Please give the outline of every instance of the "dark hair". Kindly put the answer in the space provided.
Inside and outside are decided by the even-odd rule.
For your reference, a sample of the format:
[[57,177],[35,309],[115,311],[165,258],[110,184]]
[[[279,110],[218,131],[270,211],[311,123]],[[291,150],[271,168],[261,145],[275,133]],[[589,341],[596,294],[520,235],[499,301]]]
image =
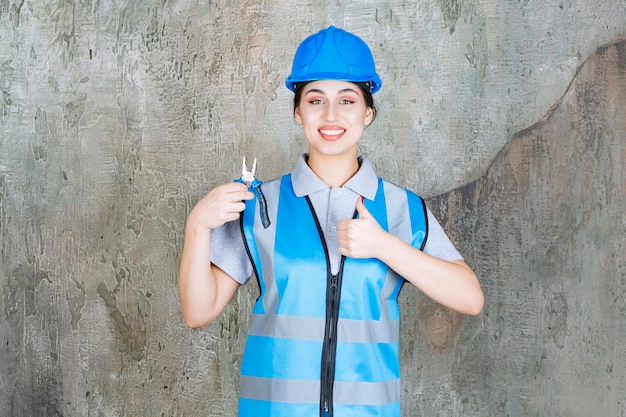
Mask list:
[[[377,114],[377,110],[374,104],[373,96],[370,91],[370,82],[352,82],[359,87],[363,94],[366,106],[373,110],[372,123],[375,119]],[[305,82],[294,84],[294,105],[293,109],[295,111],[299,106],[302,96],[303,91],[303,87],[312,81]]]

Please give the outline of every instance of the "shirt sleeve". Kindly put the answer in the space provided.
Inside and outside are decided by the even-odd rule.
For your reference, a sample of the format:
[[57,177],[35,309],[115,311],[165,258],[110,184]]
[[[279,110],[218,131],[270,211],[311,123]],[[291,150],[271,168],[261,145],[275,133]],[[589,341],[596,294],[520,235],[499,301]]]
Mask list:
[[236,281],[242,285],[246,284],[254,272],[245,248],[239,220],[235,220],[227,223],[211,231],[211,248],[210,261],[229,275]]
[[426,243],[424,247],[423,252],[429,255],[448,261],[463,260],[463,258],[454,246],[439,223],[429,209],[427,209],[428,229],[428,234]]

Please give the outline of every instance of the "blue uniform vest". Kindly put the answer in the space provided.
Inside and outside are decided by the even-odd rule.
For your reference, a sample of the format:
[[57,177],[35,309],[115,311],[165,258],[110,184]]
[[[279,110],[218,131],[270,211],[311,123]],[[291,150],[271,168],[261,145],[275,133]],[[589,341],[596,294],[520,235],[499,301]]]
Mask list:
[[[257,200],[248,201],[241,218],[245,244],[260,286],[260,295],[253,309],[241,368],[239,417],[297,417],[301,416],[344,417],[366,417],[373,416],[400,417],[400,375],[398,354],[399,312],[397,297],[405,280],[377,259],[355,259],[343,257],[339,273],[332,276],[326,245],[314,211],[307,197],[298,197],[294,194],[290,174],[263,184],[271,225],[267,228],[262,227]],[[427,217],[423,200],[414,193],[380,179],[374,201],[365,201],[366,207],[384,229],[421,250],[427,238]]]

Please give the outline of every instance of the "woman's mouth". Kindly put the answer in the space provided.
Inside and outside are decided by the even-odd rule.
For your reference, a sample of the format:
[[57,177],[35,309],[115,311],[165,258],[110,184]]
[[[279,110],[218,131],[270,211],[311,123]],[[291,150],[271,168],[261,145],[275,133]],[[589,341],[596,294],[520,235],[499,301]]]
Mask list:
[[346,130],[343,128],[335,126],[329,127],[331,126],[327,127],[324,127],[319,129],[318,131],[323,139],[328,140],[336,140],[340,138],[344,134]]

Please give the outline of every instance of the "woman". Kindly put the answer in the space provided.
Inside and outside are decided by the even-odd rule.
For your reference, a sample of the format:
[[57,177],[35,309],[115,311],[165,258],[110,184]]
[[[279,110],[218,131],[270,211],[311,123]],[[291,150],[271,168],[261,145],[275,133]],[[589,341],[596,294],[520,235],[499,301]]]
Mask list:
[[293,172],[263,185],[270,225],[261,221],[259,201],[245,185],[235,182],[217,186],[195,206],[188,218],[179,281],[180,298],[185,322],[192,327],[205,326],[217,317],[238,289],[255,272],[262,292],[253,309],[241,370],[239,416],[400,416],[400,381],[398,355],[398,292],[407,280],[434,300],[458,312],[475,315],[483,308],[483,295],[475,274],[464,262],[419,196],[375,176],[370,161],[357,155],[357,146],[365,129],[377,116],[372,96],[382,86],[369,48],[361,39],[348,32],[331,26],[305,39],[297,49],[287,87],[294,92],[294,115],[309,145],[309,153],[300,157]]

